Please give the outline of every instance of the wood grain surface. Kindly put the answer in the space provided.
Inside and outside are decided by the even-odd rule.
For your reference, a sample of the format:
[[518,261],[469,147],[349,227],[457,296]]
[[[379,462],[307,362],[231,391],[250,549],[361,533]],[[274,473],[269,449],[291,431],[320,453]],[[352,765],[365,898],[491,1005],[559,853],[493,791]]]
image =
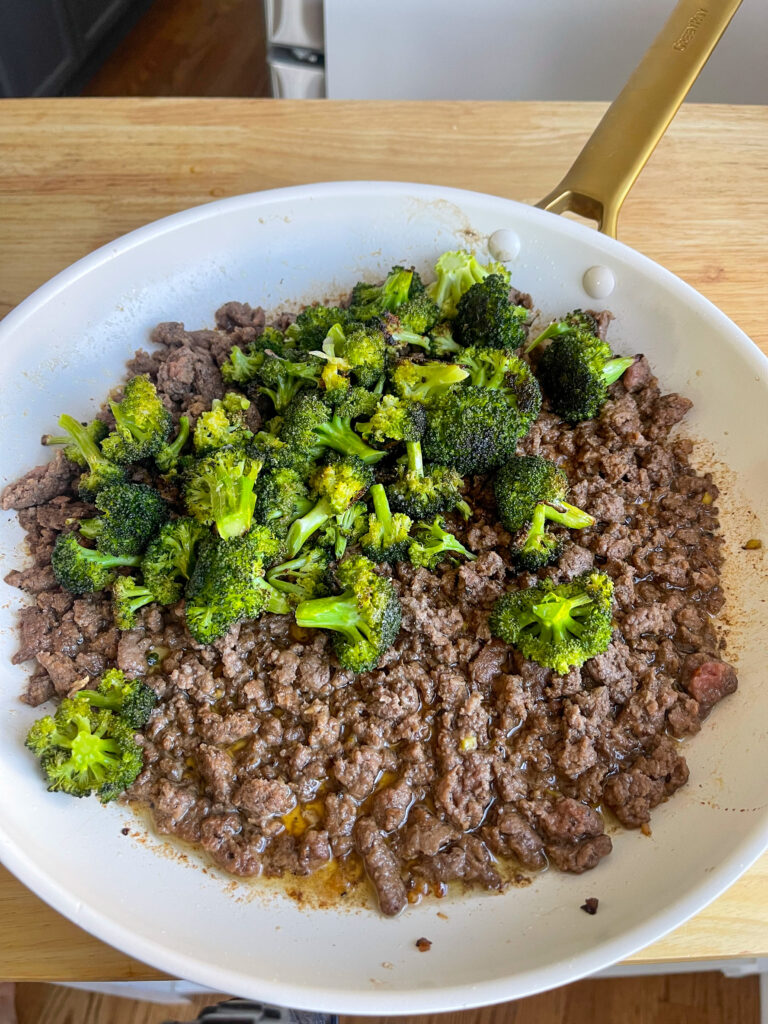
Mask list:
[[[600,117],[603,104],[278,102],[269,100],[69,99],[2,101],[0,111],[0,316],[58,271],[100,245],[153,219],[218,197],[285,185],[343,178],[423,181],[490,192],[533,203],[558,181]],[[768,353],[766,263],[768,248],[768,108],[687,105],[682,108],[626,203],[619,224],[621,240],[669,268],[716,304]],[[53,912],[0,868],[0,979],[124,979],[159,977],[158,973],[99,943]],[[690,922],[631,959],[637,963],[768,955],[768,857],[764,857],[728,892]]]

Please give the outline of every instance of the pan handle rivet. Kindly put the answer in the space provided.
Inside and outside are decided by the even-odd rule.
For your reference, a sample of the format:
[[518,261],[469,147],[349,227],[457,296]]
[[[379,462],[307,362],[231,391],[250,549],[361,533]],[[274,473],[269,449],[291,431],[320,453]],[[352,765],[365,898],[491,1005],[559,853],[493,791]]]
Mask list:
[[510,262],[514,260],[518,257],[521,246],[521,242],[517,233],[510,229],[505,229],[496,230],[489,238],[488,247],[490,255],[495,259],[502,262]]
[[615,278],[611,269],[605,266],[599,265],[591,267],[585,271],[582,281],[584,290],[591,298],[598,299],[602,299],[606,298],[613,292],[615,285]]

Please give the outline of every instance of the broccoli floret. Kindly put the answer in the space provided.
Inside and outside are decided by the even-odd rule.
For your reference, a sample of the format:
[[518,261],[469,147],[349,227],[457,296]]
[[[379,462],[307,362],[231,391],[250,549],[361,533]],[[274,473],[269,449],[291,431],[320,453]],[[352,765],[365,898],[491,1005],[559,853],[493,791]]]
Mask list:
[[288,409],[281,430],[280,437],[294,452],[301,453],[304,458],[318,459],[325,449],[331,449],[344,455],[359,457],[364,463],[375,464],[386,454],[369,447],[352,428],[350,420],[334,413],[317,395],[299,395]]
[[430,362],[418,363],[406,358],[397,364],[391,376],[392,386],[401,398],[429,405],[456,385],[467,378],[468,372],[458,365],[440,362]]
[[545,340],[566,334],[577,332],[583,332],[594,336],[598,336],[598,323],[593,314],[580,309],[576,309],[566,314],[562,320],[552,322],[540,333],[526,345],[525,352],[530,352]]
[[155,597],[152,591],[147,587],[138,583],[133,576],[118,576],[112,586],[112,605],[114,622],[119,630],[130,630],[136,627],[137,621],[137,612],[143,607],[155,601]]
[[51,557],[51,564],[58,583],[65,589],[74,594],[88,593],[100,590],[110,585],[115,578],[115,569],[124,566],[139,566],[142,556],[116,556],[81,546],[73,533],[62,533],[57,538]]
[[575,311],[570,320],[553,323],[526,348],[530,352],[541,341],[551,337],[556,338],[542,354],[537,369],[538,378],[554,412],[568,422],[574,424],[597,416],[607,398],[608,388],[635,362],[633,357],[614,357],[608,344],[595,335],[573,326],[573,322],[584,322],[583,317],[588,315]]
[[185,608],[187,626],[192,637],[201,644],[208,644],[226,633],[230,626],[239,620],[256,618],[266,611],[284,614],[289,611],[288,599],[265,580],[265,571],[279,560],[282,552],[280,541],[265,527],[256,525],[248,534],[224,541],[211,534],[203,540],[199,547],[197,560],[187,588]]
[[266,327],[260,336],[250,342],[244,350],[236,345],[231,348],[228,358],[221,367],[222,380],[227,384],[238,384],[242,386],[251,383],[256,377],[259,369],[266,358],[265,353],[288,357],[293,351],[287,347],[283,333],[272,327]]
[[429,348],[429,340],[425,335],[432,329],[439,317],[439,310],[435,303],[422,292],[399,307],[396,314],[386,312],[381,322],[389,338],[398,346],[415,345],[424,348]]
[[26,738],[26,745],[39,759],[51,791],[61,791],[76,797],[88,796],[95,791],[103,802],[114,799],[134,782],[143,766],[143,750],[135,741],[133,728],[123,717],[106,709],[94,710],[83,700],[64,699],[53,717],[47,716],[34,723]]
[[387,490],[392,508],[406,514],[415,521],[429,519],[439,514],[455,510],[459,511],[465,519],[471,515],[470,506],[464,501],[461,491],[463,479],[454,468],[438,465],[424,466],[421,445],[418,441],[406,441],[406,463],[398,465],[396,478]]
[[330,518],[323,528],[316,534],[317,544],[332,553],[336,560],[340,560],[344,555],[349,544],[353,544],[360,539],[366,529],[367,519],[367,508],[364,502],[356,501],[343,512]]
[[110,433],[101,443],[103,453],[112,461],[121,465],[140,461],[155,455],[167,441],[172,429],[172,418],[170,413],[166,410],[157,394],[155,386],[146,375],[139,375],[129,379],[124,388],[124,396],[121,402],[109,402],[116,424],[116,430]]
[[534,571],[556,560],[561,553],[562,543],[546,531],[546,523],[550,521],[572,529],[579,529],[591,526],[595,521],[592,516],[565,501],[568,491],[567,477],[563,470],[547,459],[537,456],[514,456],[499,469],[494,480],[494,488],[500,520],[509,531],[517,535],[509,550],[518,567]]
[[197,546],[210,533],[204,525],[189,517],[181,517],[164,524],[157,535],[150,543],[145,551],[141,565],[145,585],[158,603],[165,605],[174,604],[181,599],[186,582],[190,577],[194,566]]
[[375,511],[368,517],[368,529],[361,539],[362,553],[376,563],[387,562],[394,564],[405,559],[411,539],[410,534],[412,520],[403,513],[392,514],[384,487],[380,484],[373,484],[370,491]]
[[256,498],[254,492],[255,482],[263,466],[263,461],[252,458],[242,448],[230,447],[219,449],[194,460],[185,472],[184,495],[189,514],[202,523],[215,525],[220,536],[224,539],[236,537],[246,532],[252,524]]
[[103,676],[96,690],[86,689],[80,691],[71,699],[92,708],[107,709],[124,719],[131,728],[140,729],[145,725],[157,703],[157,696],[152,688],[139,679],[126,680],[124,673],[118,669],[109,669]]
[[286,339],[297,349],[306,352],[321,348],[323,342],[335,324],[343,327],[351,321],[348,311],[334,307],[312,306],[302,311],[297,317],[294,323],[289,326],[286,331]]
[[278,415],[284,412],[302,388],[318,386],[325,368],[323,361],[315,357],[310,357],[303,361],[292,361],[269,353],[257,372],[256,376],[260,384],[257,390],[270,398]]
[[454,466],[461,475],[485,473],[501,464],[514,454],[517,441],[527,431],[530,422],[528,417],[521,417],[515,405],[503,390],[474,385],[465,384],[441,396],[427,411],[427,427],[422,444],[425,457],[431,461]]
[[509,273],[502,264],[492,262],[485,266],[481,265],[474,255],[466,251],[450,251],[441,255],[435,266],[437,280],[426,288],[427,294],[438,306],[443,317],[450,318],[456,315],[458,301],[475,284],[482,281],[491,274],[498,275],[508,285]]
[[540,411],[542,399],[539,385],[527,364],[515,356],[501,349],[479,348],[472,346],[464,350],[457,359],[458,363],[468,370],[470,384],[482,387],[500,389],[516,411],[520,419],[521,436],[527,433]]
[[282,563],[274,567],[268,572],[266,577],[269,584],[285,595],[292,605],[328,593],[327,572],[330,562],[330,553],[319,547],[304,550],[297,558]]
[[99,431],[93,424],[86,427],[67,414],[62,414],[58,420],[58,424],[65,432],[69,440],[65,453],[72,461],[81,466],[87,466],[89,471],[81,475],[78,486],[80,498],[91,502],[103,487],[121,482],[125,479],[125,470],[111,462],[103,453],[95,439]]
[[221,399],[213,399],[211,409],[201,414],[196,421],[193,437],[193,446],[197,454],[205,453],[229,446],[243,446],[253,437],[253,433],[247,426],[245,415],[251,404],[247,397],[230,391]]
[[442,358],[447,356],[452,357],[461,352],[463,348],[454,337],[451,322],[444,320],[437,324],[430,332],[428,350],[430,355],[437,358]]
[[349,312],[352,319],[363,322],[378,318],[387,312],[393,312],[411,298],[423,290],[420,280],[413,270],[397,266],[392,269],[384,282],[380,285],[376,285],[360,282],[353,288]]
[[308,489],[301,474],[292,468],[283,467],[267,471],[260,479],[254,515],[255,522],[268,526],[278,537],[284,537],[293,521],[305,514],[313,507],[314,502],[310,499]]
[[347,559],[339,566],[336,573],[339,585],[345,589],[341,594],[302,602],[296,609],[296,624],[306,628],[320,628],[333,630],[335,653],[341,665],[356,673],[368,671],[374,668],[382,655],[395,641],[401,625],[401,606],[391,580],[376,573],[374,564],[362,555]]
[[119,483],[101,489],[95,498],[94,502],[101,515],[81,522],[81,533],[87,538],[96,540],[98,549],[112,555],[133,555],[140,554],[168,517],[168,505],[154,488],[141,484]]
[[365,325],[355,324],[345,329],[343,340],[338,345],[338,354],[348,363],[355,378],[360,386],[371,389],[384,374],[387,345],[386,336],[378,325]]
[[295,558],[307,540],[333,516],[341,515],[367,491],[373,481],[373,471],[357,457],[339,458],[317,469],[311,475],[309,483],[316,502],[310,511],[292,523],[286,538],[286,547],[289,558]]
[[509,301],[509,285],[507,280],[498,274],[491,274],[482,281],[469,288],[458,302],[456,317],[453,324],[456,337],[462,345],[505,350],[512,353],[523,344],[526,336],[525,327],[528,311],[525,307],[513,305]]
[[493,634],[521,651],[525,657],[562,675],[606,650],[612,639],[613,582],[604,573],[592,572],[582,575],[569,583],[555,586],[550,579],[530,588],[505,594],[495,604],[489,620],[490,629]]
[[[334,400],[334,411],[337,416],[350,421],[366,416],[371,416],[376,410],[382,397],[376,390],[372,391],[359,386],[353,386],[340,393]],[[383,383],[382,376],[379,383]],[[330,401],[331,396],[327,396]]]
[[376,409],[369,421],[357,424],[357,429],[366,440],[386,445],[399,441],[417,441],[422,437],[426,424],[425,408],[421,403],[399,398],[393,395],[384,395],[380,400]]
[[408,558],[415,565],[433,569],[446,558],[456,554],[461,555],[470,560],[475,560],[477,556],[466,549],[457,539],[454,535],[447,531],[445,521],[438,516],[430,523],[417,523],[413,530],[414,538],[408,548]]
[[186,445],[190,435],[190,422],[188,416],[179,416],[177,435],[173,441],[165,443],[154,456],[156,467],[164,474],[174,474],[178,469],[181,453]]
[[338,400],[341,395],[351,386],[349,377],[352,367],[349,361],[342,355],[341,348],[345,340],[344,328],[339,324],[335,324],[330,330],[319,348],[310,353],[321,365],[318,384],[325,390],[330,401]]
[[[84,469],[88,467],[88,463],[79,443],[70,434],[60,435],[51,435],[45,434],[41,439],[42,444],[49,446],[58,445],[64,445],[64,454],[68,459]],[[79,425],[99,452],[99,445],[108,432],[108,428],[102,420],[95,419],[86,425]]]

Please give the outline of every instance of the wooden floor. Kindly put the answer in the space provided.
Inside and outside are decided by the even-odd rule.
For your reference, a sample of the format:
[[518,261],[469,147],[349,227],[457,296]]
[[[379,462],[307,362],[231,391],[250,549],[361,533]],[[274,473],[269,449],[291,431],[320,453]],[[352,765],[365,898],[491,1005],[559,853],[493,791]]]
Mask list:
[[261,0],[156,0],[153,5],[121,43],[82,91],[86,96],[175,96],[264,97],[269,95],[263,8]]
[[[441,1015],[388,1018],[341,1017],[341,1024],[383,1024],[405,1019],[411,1024],[759,1024],[758,978],[727,979],[717,972],[627,979],[588,980],[528,999],[484,1009]],[[191,1022],[202,1009],[220,997],[198,997],[190,1004],[178,1006],[160,1006],[40,984],[16,985],[15,1001],[18,1024],[161,1024],[170,1021]],[[2,989],[0,985],[0,1024],[17,1024],[3,1009]]]

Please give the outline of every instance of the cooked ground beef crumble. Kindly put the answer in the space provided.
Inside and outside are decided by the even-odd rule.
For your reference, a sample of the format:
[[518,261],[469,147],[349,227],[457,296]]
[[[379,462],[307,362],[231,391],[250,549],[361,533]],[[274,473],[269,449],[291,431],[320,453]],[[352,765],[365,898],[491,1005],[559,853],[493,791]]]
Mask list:
[[[454,880],[495,890],[505,888],[501,861],[531,872],[548,865],[576,874],[595,867],[611,850],[601,806],[630,828],[648,823],[652,809],[686,783],[689,771],[678,740],[695,734],[715,704],[736,688],[736,673],[720,656],[721,642],[713,619],[724,605],[718,578],[722,562],[716,485],[690,465],[692,441],[669,433],[692,406],[684,396],[661,393],[646,359],[641,355],[612,390],[599,418],[571,427],[545,409],[519,448],[521,454],[543,454],[567,470],[572,502],[596,517],[595,527],[568,535],[560,562],[538,574],[563,582],[597,566],[614,580],[616,631],[608,651],[562,677],[540,667],[489,634],[488,615],[494,601],[511,585],[529,586],[537,577],[515,573],[508,555],[509,534],[497,523],[492,490],[486,477],[467,481],[472,520],[451,519],[451,527],[478,561],[429,571],[401,562],[392,573],[403,607],[402,631],[376,670],[357,677],[337,666],[327,634],[299,628],[290,615],[239,623],[211,647],[194,643],[185,627],[183,605],[143,609],[137,629],[118,633],[105,593],[75,597],[58,587],[49,562],[53,543],[70,519],[92,514],[72,488],[79,471],[60,454],[4,490],[2,508],[17,509],[35,564],[6,578],[35,600],[20,612],[20,644],[14,662],[36,661],[23,701],[33,705],[65,695],[76,681],[114,666],[153,685],[160,701],[142,736],[146,767],[126,796],[151,810],[157,830],[200,846],[224,870],[240,876],[308,875],[335,859],[341,865],[361,859],[385,915]],[[265,327],[264,311],[232,301],[216,312],[217,330],[187,332],[181,324],[162,324],[153,332],[154,352],[138,351],[128,370],[150,375],[170,412],[195,417],[225,392],[219,370],[233,344],[245,345]],[[259,413],[253,404],[251,427],[258,429]]]

